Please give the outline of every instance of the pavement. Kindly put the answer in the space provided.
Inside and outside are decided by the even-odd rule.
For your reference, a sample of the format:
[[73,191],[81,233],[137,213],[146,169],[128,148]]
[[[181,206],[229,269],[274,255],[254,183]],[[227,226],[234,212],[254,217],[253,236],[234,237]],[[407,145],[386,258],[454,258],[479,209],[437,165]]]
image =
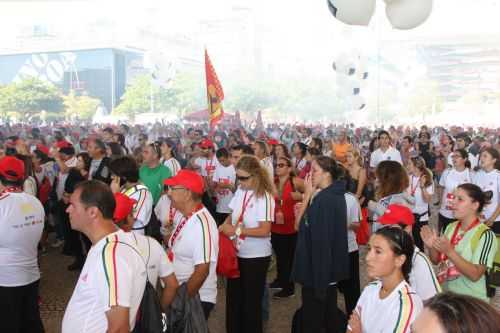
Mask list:
[[[69,272],[66,267],[72,263],[73,258],[65,256],[60,253],[61,248],[49,248],[48,253],[40,258],[40,262],[42,275],[40,287],[41,304],[40,309],[42,319],[47,333],[59,333],[61,330],[61,324],[67,302],[69,301],[80,272]],[[270,319],[265,325],[265,333],[283,333],[291,331],[291,327],[292,317],[295,311],[300,305],[300,288],[296,288],[296,293],[294,297],[286,299],[275,300],[270,297]],[[225,295],[223,287],[223,283],[219,283],[217,302],[216,306],[211,314],[209,321],[210,333],[221,333],[225,332]],[[364,287],[368,281],[364,267],[364,262],[367,250],[365,246],[360,248],[360,272],[361,286]],[[492,304],[500,311],[500,291],[496,291],[498,292],[492,300]],[[273,267],[268,274],[268,281],[272,281],[276,273]],[[344,310],[344,303],[342,294],[339,294],[339,307]]]

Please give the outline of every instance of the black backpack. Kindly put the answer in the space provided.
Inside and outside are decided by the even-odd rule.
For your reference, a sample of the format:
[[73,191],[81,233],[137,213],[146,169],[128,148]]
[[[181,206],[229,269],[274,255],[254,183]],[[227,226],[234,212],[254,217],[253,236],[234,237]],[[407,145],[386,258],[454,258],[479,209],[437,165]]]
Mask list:
[[141,258],[141,260],[145,263],[146,271],[146,279],[145,288],[137,314],[135,326],[131,333],[167,333],[167,319],[166,315],[162,310],[158,295],[153,285],[149,282],[148,273],[148,266],[150,251],[149,237],[148,240],[148,258],[146,262],[141,254],[135,248],[128,244],[123,242],[118,242],[126,245],[133,249]]

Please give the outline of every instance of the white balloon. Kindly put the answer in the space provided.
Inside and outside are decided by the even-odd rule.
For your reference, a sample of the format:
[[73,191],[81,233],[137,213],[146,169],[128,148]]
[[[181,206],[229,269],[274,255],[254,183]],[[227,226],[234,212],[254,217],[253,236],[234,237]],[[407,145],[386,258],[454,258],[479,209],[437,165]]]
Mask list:
[[340,21],[346,24],[353,25],[358,25],[365,26],[369,25],[371,19],[375,11],[376,1],[374,0],[327,0],[328,6],[331,13]]
[[342,53],[337,59],[334,63],[334,68],[338,74],[352,75],[356,73],[355,57],[354,56],[347,53]]
[[432,12],[433,0],[397,0],[387,3],[386,8],[386,15],[393,28],[404,30],[415,28],[424,23],[428,18]]
[[360,110],[366,107],[366,101],[364,97],[360,95],[356,95],[352,97],[351,102],[352,108],[355,110]]

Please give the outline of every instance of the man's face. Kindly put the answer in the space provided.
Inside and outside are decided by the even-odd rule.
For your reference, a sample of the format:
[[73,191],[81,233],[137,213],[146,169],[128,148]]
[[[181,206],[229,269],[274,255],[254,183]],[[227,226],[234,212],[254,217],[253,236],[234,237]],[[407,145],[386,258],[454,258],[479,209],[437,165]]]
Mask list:
[[242,155],[242,151],[240,150],[232,150],[231,153],[231,160],[230,162],[234,165],[232,166],[236,166],[239,161],[240,160]]
[[82,232],[85,226],[85,224],[89,222],[88,208],[83,205],[80,200],[81,189],[78,189],[70,195],[69,200],[69,205],[66,211],[69,215],[70,223],[72,229]]
[[167,195],[168,197],[171,201],[173,207],[177,209],[179,206],[181,204],[187,200],[189,200],[190,193],[187,189],[179,185],[174,185],[176,186],[169,186],[167,190]]
[[228,167],[231,163],[230,159],[226,157],[222,157],[218,158],[219,163],[225,167]]
[[147,164],[153,163],[159,160],[157,154],[154,149],[151,145],[148,145],[143,148],[143,162]]
[[103,140],[105,142],[111,142],[112,140],[112,134],[110,132],[106,131],[105,130],[102,134]]
[[388,135],[386,134],[381,134],[378,141],[380,146],[381,147],[385,148],[389,147],[390,143],[390,139]]
[[88,145],[87,150],[90,156],[90,157],[94,158],[95,156],[99,154],[100,151],[96,145],[95,141],[90,141]]
[[458,138],[456,141],[457,149],[464,149],[466,146],[466,141],[462,138]]

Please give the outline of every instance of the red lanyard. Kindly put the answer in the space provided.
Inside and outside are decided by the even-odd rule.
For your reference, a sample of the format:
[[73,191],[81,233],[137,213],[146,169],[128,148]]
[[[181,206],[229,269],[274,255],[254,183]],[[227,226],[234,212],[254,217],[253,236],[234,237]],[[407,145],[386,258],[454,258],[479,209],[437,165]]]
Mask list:
[[410,187],[411,191],[411,195],[414,196],[417,188],[419,185],[420,178],[419,176],[416,182],[416,186],[414,188],[413,183],[414,176],[412,176],[411,179],[411,183]]
[[171,223],[173,223],[175,215],[177,211],[176,209],[171,206],[173,205],[170,205],[169,210],[168,219],[169,217],[168,221]]
[[6,193],[10,193],[15,192],[13,193],[18,193],[22,192],[22,189],[20,187],[8,186],[10,187],[5,187],[3,191],[0,194]]
[[246,208],[248,205],[254,194],[252,193],[247,200],[248,191],[246,191],[243,199],[242,208],[240,215],[237,221],[237,223],[242,223],[243,221],[243,216],[246,210]]
[[[460,235],[458,235],[458,231],[460,230],[462,223],[463,222],[458,222],[453,233],[452,237],[450,241],[451,245],[455,248],[463,238],[467,232],[476,226],[480,223],[479,219],[477,219],[468,227],[467,227],[465,231]],[[446,260],[448,258],[444,255],[442,255],[442,260]]]
[[213,156],[212,158],[209,162],[208,158],[207,160],[205,169],[207,172],[208,175],[212,170],[214,166],[215,162],[213,160]]
[[178,225],[176,228],[169,241],[169,248],[172,249],[175,242],[181,231],[187,222],[191,217],[194,214],[201,210],[204,206],[200,203],[192,213],[185,217],[183,219]]
[[295,169],[299,170],[298,169],[299,165],[302,161],[302,159],[298,160],[296,160],[295,167]]

